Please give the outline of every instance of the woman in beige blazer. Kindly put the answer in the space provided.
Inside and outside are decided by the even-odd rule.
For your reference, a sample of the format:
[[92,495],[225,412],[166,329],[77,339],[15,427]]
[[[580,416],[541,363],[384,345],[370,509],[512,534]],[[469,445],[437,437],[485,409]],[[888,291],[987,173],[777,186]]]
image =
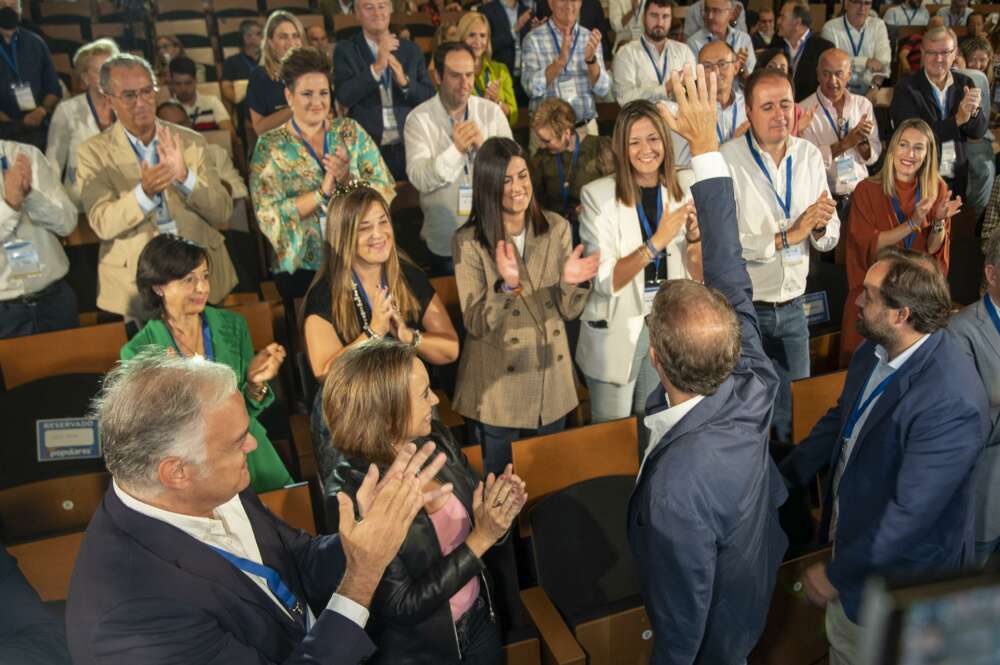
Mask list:
[[575,359],[584,373],[590,394],[592,422],[602,422],[645,412],[645,399],[660,381],[648,358],[648,338],[644,318],[660,283],[666,279],[701,278],[700,242],[694,210],[688,190],[693,179],[689,170],[676,170],[670,132],[655,105],[638,99],[625,105],[618,116],[612,138],[616,164],[615,174],[589,183],[581,191],[581,238],[588,252],[600,252],[601,260],[594,288],[581,317],[582,323]]
[[566,414],[577,405],[573,365],[563,320],[576,318],[582,310],[600,259],[598,253],[584,258],[582,245],[572,250],[569,222],[555,213],[541,211],[534,198],[525,150],[512,140],[498,137],[484,142],[475,161],[472,213],[452,241],[456,279],[467,337],[461,354],[454,405],[455,410],[475,423],[474,430],[483,448],[485,472],[501,473],[510,461],[512,440],[562,430]]

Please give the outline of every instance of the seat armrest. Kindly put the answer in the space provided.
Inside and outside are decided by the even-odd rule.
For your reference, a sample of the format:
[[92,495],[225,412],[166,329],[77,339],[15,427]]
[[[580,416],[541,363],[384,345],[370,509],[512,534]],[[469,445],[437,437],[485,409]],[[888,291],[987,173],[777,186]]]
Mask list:
[[522,602],[541,636],[543,662],[547,665],[586,665],[586,655],[548,596],[541,587],[533,587],[521,591]]

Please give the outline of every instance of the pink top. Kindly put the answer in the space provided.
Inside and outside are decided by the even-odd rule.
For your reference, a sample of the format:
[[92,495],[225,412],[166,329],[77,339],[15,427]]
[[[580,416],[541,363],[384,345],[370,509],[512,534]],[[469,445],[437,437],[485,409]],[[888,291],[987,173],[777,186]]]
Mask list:
[[[451,495],[443,507],[430,514],[443,555],[448,555],[464,542],[471,530],[472,523],[467,511],[457,497]],[[480,592],[480,584],[478,576],[474,577],[449,599],[450,608],[453,620],[457,620],[472,607]]]

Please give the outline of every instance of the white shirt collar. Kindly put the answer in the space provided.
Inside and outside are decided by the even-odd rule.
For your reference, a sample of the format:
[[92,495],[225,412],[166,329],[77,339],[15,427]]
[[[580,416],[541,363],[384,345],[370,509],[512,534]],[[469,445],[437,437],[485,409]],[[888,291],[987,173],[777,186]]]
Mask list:
[[674,427],[705,398],[701,395],[697,395],[676,406],[670,406],[669,401],[661,385],[657,390],[662,391],[667,407],[645,417],[644,423],[650,433],[648,444],[644,452],[637,479],[641,475],[644,464],[650,453],[666,434]]
[[940,96],[945,95],[953,83],[952,71],[949,68],[947,76],[943,90],[941,89],[929,78],[929,76],[924,68],[923,72],[933,91]]
[[132,134],[122,124],[122,128],[130,142],[134,145],[142,148],[147,151],[152,150],[155,145],[157,140],[155,130],[154,131],[153,138],[148,145],[143,143],[140,139]]
[[907,349],[898,355],[895,359],[888,361],[888,351],[881,345],[877,345],[875,349],[875,354],[878,359],[880,365],[886,365],[894,370],[898,370],[919,348],[929,338],[930,334],[925,334],[915,342]]
[[168,524],[183,531],[202,543],[211,537],[226,536],[231,534],[231,530],[224,520],[220,516],[221,509],[228,507],[234,502],[240,502],[239,495],[235,496],[227,502],[216,508],[212,518],[200,517],[171,512],[157,507],[142,501],[130,495],[119,486],[114,480],[113,487],[116,494],[126,507],[146,516]]
[[[824,95],[818,87],[816,91],[817,100],[830,111],[835,112],[836,108],[835,103]],[[845,89],[844,94],[844,104],[842,116],[845,117],[849,116],[851,106],[853,102],[853,94],[849,91]]]

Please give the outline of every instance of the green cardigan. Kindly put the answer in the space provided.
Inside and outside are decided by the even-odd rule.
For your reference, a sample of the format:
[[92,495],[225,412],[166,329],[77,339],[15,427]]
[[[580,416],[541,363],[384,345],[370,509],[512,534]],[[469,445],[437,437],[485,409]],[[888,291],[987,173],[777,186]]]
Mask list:
[[[252,486],[259,493],[281,488],[294,482],[268,438],[265,430],[257,419],[257,415],[274,401],[273,392],[269,390],[261,402],[254,401],[247,395],[247,371],[254,355],[251,339],[245,319],[238,314],[209,306],[205,308],[204,315],[207,321],[216,362],[228,365],[235,372],[240,390],[244,395],[250,422],[249,430],[257,442],[257,448],[249,454],[247,460]],[[144,328],[121,349],[120,356],[122,360],[130,359],[146,347],[154,346],[166,349],[176,348],[172,337],[166,325],[160,320],[155,319],[148,322]]]

